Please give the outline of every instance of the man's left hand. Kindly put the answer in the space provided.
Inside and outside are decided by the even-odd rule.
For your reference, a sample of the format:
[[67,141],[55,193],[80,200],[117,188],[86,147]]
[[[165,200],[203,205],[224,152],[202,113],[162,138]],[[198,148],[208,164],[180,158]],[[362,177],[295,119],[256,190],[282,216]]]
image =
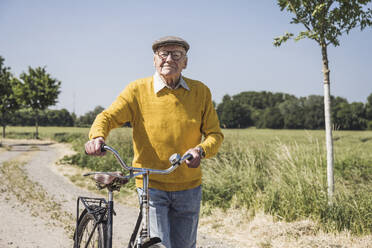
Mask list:
[[199,167],[201,160],[200,153],[199,155],[199,150],[196,148],[192,148],[188,150],[185,154],[190,153],[193,157],[193,159],[189,161],[190,160],[186,160],[185,162],[189,168],[195,168]]

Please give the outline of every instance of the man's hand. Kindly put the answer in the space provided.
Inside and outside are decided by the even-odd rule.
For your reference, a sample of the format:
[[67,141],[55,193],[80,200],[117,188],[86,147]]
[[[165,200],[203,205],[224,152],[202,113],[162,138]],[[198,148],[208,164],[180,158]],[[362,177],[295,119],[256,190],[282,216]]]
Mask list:
[[188,150],[184,155],[188,153],[190,153],[193,157],[193,159],[189,161],[190,160],[187,160],[185,161],[188,167],[191,168],[196,168],[200,165],[201,159],[199,152],[200,151],[196,148],[192,148]]
[[102,137],[97,137],[85,143],[85,150],[87,154],[87,155],[102,156],[106,154],[106,152],[101,152],[101,147],[103,143],[104,145],[104,138]]

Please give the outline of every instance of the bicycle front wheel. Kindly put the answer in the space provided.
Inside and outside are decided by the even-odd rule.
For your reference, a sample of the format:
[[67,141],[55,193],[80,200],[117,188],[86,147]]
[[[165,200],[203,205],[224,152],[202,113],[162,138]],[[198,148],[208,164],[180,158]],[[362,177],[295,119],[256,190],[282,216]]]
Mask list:
[[99,223],[97,224],[93,214],[86,212],[83,217],[82,217],[77,229],[77,246],[74,248],[103,248],[105,247],[106,237],[106,231],[105,233],[106,228],[106,224],[104,223]]

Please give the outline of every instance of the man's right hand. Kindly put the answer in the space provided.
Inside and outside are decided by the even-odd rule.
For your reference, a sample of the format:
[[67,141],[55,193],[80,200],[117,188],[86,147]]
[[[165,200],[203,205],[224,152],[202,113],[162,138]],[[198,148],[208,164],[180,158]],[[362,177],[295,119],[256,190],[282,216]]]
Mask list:
[[106,152],[102,152],[101,149],[102,144],[104,144],[104,138],[102,137],[97,137],[85,143],[85,150],[87,155],[102,156],[106,154]]

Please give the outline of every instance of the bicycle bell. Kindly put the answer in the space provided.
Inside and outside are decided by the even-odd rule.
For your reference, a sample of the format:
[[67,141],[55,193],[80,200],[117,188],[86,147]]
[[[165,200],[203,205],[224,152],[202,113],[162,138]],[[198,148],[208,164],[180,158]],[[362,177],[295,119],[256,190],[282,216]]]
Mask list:
[[178,164],[181,159],[181,158],[180,154],[174,153],[176,154],[171,155],[169,159],[170,163],[173,165]]

